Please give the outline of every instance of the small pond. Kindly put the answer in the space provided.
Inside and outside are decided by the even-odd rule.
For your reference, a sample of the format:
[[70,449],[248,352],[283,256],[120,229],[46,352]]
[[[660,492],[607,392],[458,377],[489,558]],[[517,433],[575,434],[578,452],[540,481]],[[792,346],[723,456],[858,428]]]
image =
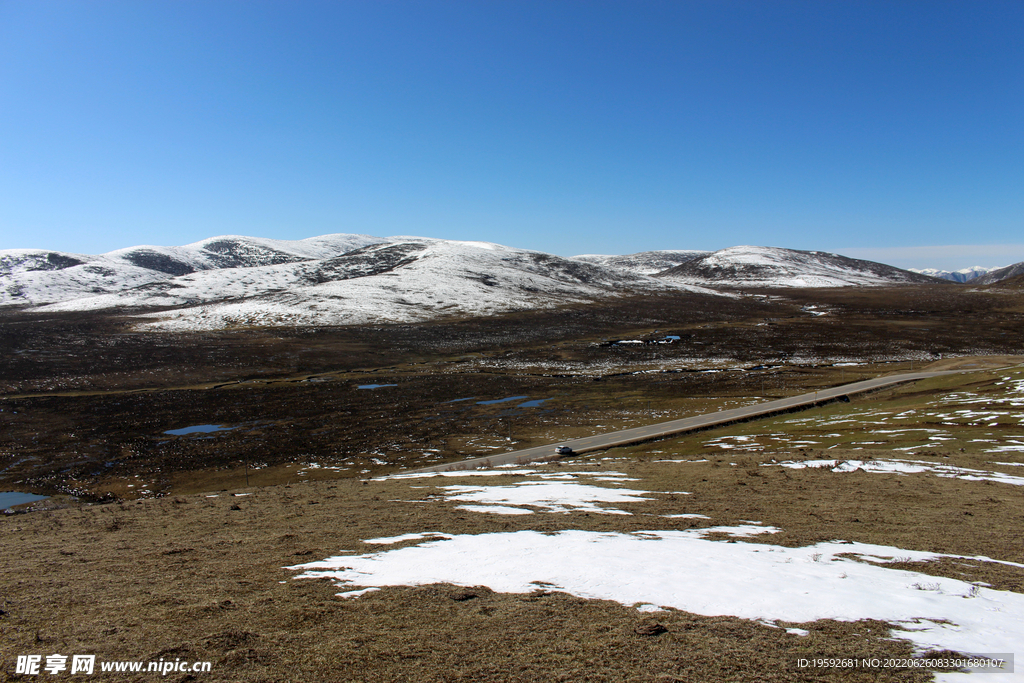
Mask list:
[[396,384],[368,384],[364,385],[358,385],[356,389],[375,389],[385,387],[390,387],[399,386]]
[[45,499],[49,496],[38,495],[11,491],[0,492],[0,509],[6,509],[13,506]]
[[504,398],[477,402],[478,405],[489,405],[503,403],[516,400],[527,399],[530,397],[522,394],[522,396],[513,396]]
[[175,435],[185,435],[195,433],[209,433],[223,431],[228,431],[234,429],[234,427],[226,427],[221,425],[211,424],[207,424],[205,425],[199,425],[165,431],[164,434]]
[[541,406],[544,402],[551,400],[551,398],[547,398],[543,399],[539,399],[531,400],[520,404],[516,407],[523,408],[530,408],[537,407]]

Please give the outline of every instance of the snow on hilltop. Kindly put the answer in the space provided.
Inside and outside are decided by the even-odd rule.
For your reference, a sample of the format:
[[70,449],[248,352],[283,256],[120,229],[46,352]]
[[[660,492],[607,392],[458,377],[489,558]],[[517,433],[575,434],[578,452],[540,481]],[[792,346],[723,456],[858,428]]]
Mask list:
[[[483,315],[655,291],[681,290],[679,285],[555,256],[488,243],[397,237],[387,239],[359,238],[374,243],[338,254],[337,242],[307,244],[306,252],[252,241],[221,249],[216,240],[201,242],[202,250],[224,258],[216,266],[175,275],[168,273],[140,285],[82,296],[37,308],[46,311],[130,309],[152,329],[214,329],[238,326],[289,325],[331,325],[421,321],[456,315]],[[193,266],[205,264],[176,256],[176,263]],[[256,265],[232,266],[238,262]]]
[[988,268],[979,266],[975,266],[954,271],[950,271],[931,268],[921,269],[907,269],[911,272],[956,282],[964,283],[969,282],[998,269],[999,268]]
[[364,235],[335,234],[295,241],[275,240],[237,236],[219,236],[180,247],[138,246],[98,255],[85,255],[43,250],[0,250],[0,305],[37,305],[67,301],[84,297],[115,293],[200,271],[230,268],[243,268],[321,259],[339,255],[354,249],[385,240]]
[[880,264],[823,253],[761,247],[735,247],[712,253],[696,251],[653,251],[621,256],[582,255],[570,259],[488,243],[424,238],[336,234],[295,241],[223,235],[180,247],[139,246],[95,256],[42,250],[0,250],[0,305],[47,311],[114,311],[134,315],[145,326],[158,329],[216,329],[239,326],[332,325],[423,321],[453,316],[484,315],[655,292],[687,291],[720,296],[715,289],[741,286],[790,287],[861,286],[936,280]]
[[667,280],[707,287],[820,287],[875,286],[922,282],[935,282],[934,278],[874,262],[850,258],[824,252],[795,250],[772,247],[736,246],[698,257],[660,273],[656,277]]
[[573,256],[572,259],[643,275],[653,275],[657,273],[710,253],[706,251],[694,250],[659,250],[636,253],[628,255],[600,255],[592,254]]
[[972,281],[972,284],[990,284],[1024,274],[1024,262],[1020,262],[998,269],[994,269]]

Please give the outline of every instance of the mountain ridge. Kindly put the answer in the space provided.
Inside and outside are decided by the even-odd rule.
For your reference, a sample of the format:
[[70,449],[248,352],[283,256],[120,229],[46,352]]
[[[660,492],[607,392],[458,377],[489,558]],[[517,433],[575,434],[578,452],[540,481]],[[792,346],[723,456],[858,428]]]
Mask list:
[[1024,262],[1019,262],[1005,267],[993,270],[973,280],[971,284],[978,284],[983,285],[995,283],[1024,274]]
[[452,316],[478,316],[660,292],[689,292],[709,296],[737,296],[729,291],[741,287],[813,287],[874,286],[920,282],[945,282],[885,265],[830,254],[768,247],[734,247],[714,252],[667,250],[617,256],[585,255],[569,258],[485,242],[425,238],[335,234],[293,241],[226,235],[178,247],[135,246],[95,256],[42,250],[0,250],[0,307],[16,306],[44,312],[117,311],[134,317],[143,329],[216,329],[244,326],[305,325],[341,325],[434,320]]
[[781,287],[818,287],[873,286],[888,284],[939,282],[936,278],[914,273],[884,264],[846,257],[828,252],[795,250],[777,247],[760,247],[744,245],[725,249],[701,256],[659,273],[654,277],[705,286],[734,288],[756,286]]
[[963,283],[970,282],[992,271],[999,270],[995,267],[991,268],[978,266],[974,266],[953,271],[932,268],[918,269],[911,268],[907,269],[911,272],[956,282]]
[[716,292],[660,282],[651,278],[547,254],[486,243],[408,237],[403,241],[378,241],[329,258],[197,271],[113,292],[95,294],[35,307],[46,312],[119,309],[131,310],[145,327],[153,329],[212,329],[243,326],[284,325],[333,325],[423,321],[451,316],[480,315],[574,303],[655,291],[697,291],[715,297]]

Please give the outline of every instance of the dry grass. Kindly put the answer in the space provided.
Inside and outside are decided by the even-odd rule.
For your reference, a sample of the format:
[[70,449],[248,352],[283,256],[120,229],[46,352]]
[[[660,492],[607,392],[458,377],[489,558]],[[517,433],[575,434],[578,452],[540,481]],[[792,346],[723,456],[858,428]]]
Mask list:
[[[353,600],[334,597],[338,590],[327,581],[290,580],[294,573],[281,567],[323,557],[342,549],[370,550],[361,539],[431,529],[470,533],[531,529],[631,529],[638,521],[622,526],[606,515],[534,515],[527,519],[468,513],[445,503],[394,503],[393,498],[409,498],[408,481],[373,482],[364,486],[350,480],[256,489],[250,496],[189,496],[41,512],[4,518],[2,658],[9,679],[14,654],[95,653],[102,660],[176,658],[214,661],[214,671],[202,680],[249,681],[295,680],[380,681],[649,681],[878,680],[876,673],[817,675],[795,670],[796,658],[809,656],[908,656],[910,647],[887,639],[888,626],[875,622],[805,624],[813,634],[804,638],[752,622],[728,617],[705,617],[674,611],[645,615],[617,603],[581,599],[562,593],[505,594],[441,585],[385,589]],[[895,675],[880,680],[927,680],[920,672]],[[119,673],[110,680],[134,680]]]
[[[795,546],[840,539],[944,553],[1024,561],[1018,539],[1024,535],[1024,504],[1015,485],[915,475],[835,473],[827,469],[761,467],[782,453],[726,453],[700,445],[717,431],[546,466],[553,470],[617,470],[639,479],[628,486],[653,491],[689,491],[692,495],[660,494],[647,501],[617,504],[631,516],[579,513],[506,516],[468,512],[440,499],[438,487],[458,481],[452,478],[360,481],[348,478],[252,488],[239,497],[227,492],[74,507],[6,517],[0,521],[5,545],[2,580],[3,659],[8,677],[14,654],[55,652],[94,653],[105,659],[181,658],[214,662],[214,671],[203,680],[250,681],[330,680],[347,681],[679,681],[928,680],[928,672],[797,670],[798,657],[909,656],[911,648],[891,639],[888,624],[870,621],[791,624],[811,631],[805,638],[747,620],[670,611],[646,614],[613,602],[581,599],[564,593],[498,594],[487,588],[444,585],[386,588],[355,599],[342,599],[328,580],[297,580],[284,567],[329,556],[341,550],[376,552],[364,539],[430,530],[474,534],[526,529],[616,531],[702,527],[756,520],[784,529],[762,542]],[[989,584],[999,590],[1024,591],[1024,571],[983,561],[946,559],[929,563],[896,562],[892,567]],[[935,398],[918,385],[845,406],[829,406],[803,415],[828,417],[837,411],[886,410]],[[942,391],[984,390],[997,378],[964,376],[945,381]],[[978,467],[984,454],[956,452],[941,462]],[[888,457],[893,453],[833,450],[832,457]],[[666,519],[660,515],[700,512],[710,519]],[[512,471],[487,482],[509,484],[523,479]],[[696,456],[707,456],[707,462],[655,462]],[[820,456],[794,451],[795,458]]]
[[[0,679],[14,680],[14,655],[91,652],[106,660],[213,660],[213,673],[180,681],[694,681],[929,680],[928,672],[797,670],[797,657],[908,656],[912,650],[879,622],[815,622],[806,638],[750,621],[672,611],[644,614],[631,607],[559,593],[499,594],[485,588],[444,585],[386,588],[355,599],[341,599],[329,581],[297,580],[284,567],[347,551],[372,552],[365,539],[430,530],[468,534],[510,531],[683,529],[756,520],[784,529],[763,542],[797,545],[839,539],[1023,562],[1024,504],[1017,486],[936,477],[762,467],[773,459],[892,457],[914,441],[904,433],[871,450],[853,450],[855,441],[875,440],[866,425],[832,426],[790,419],[833,420],[867,411],[918,412],[899,426],[932,428],[925,409],[941,392],[966,390],[995,397],[997,373],[933,380],[809,412],[616,451],[551,467],[608,467],[639,478],[634,487],[668,493],[620,506],[632,516],[579,513],[506,516],[467,512],[430,494],[453,480],[361,481],[355,478],[462,456],[505,441],[510,416],[517,447],[665,419],[910,368],[909,360],[975,352],[1019,354],[1020,295],[947,288],[787,293],[783,300],[740,299],[708,312],[691,300],[641,300],[446,325],[310,331],[246,331],[188,338],[124,334],[115,322],[76,316],[48,321],[6,319],[0,335],[3,387],[0,486],[21,489],[27,476],[41,493],[80,485],[88,494],[112,493],[122,501],[87,505],[57,495],[45,504],[50,510],[0,517]],[[1012,432],[978,425],[944,425],[954,438],[905,457],[1024,475],[990,461],[1022,461],[1014,454],[989,455],[975,437],[1006,439]],[[769,361],[777,366],[744,372],[623,375],[609,369],[601,380],[537,369],[549,362],[632,370],[679,362],[689,355],[749,367]],[[975,560],[894,565],[1021,592],[1024,576],[1015,568]],[[505,408],[441,403],[475,395],[554,397],[541,411],[504,415]],[[209,440],[164,438],[165,428],[213,422],[246,423],[248,428]],[[604,338],[679,334],[683,344],[623,349],[598,345]],[[723,436],[786,437],[761,450],[724,449],[708,442]],[[402,383],[401,395],[353,391],[354,383]],[[828,304],[831,313],[818,319],[800,312],[801,304]],[[864,360],[862,367],[827,367],[839,355]],[[165,497],[133,501],[142,482]],[[709,520],[662,518],[679,513],[703,513]],[[310,469],[309,462],[347,466],[348,470]],[[115,675],[110,680],[153,680],[153,675]],[[325,382],[304,382],[314,372],[331,378]],[[657,463],[674,457],[707,463]],[[247,457],[252,488],[243,489]],[[491,483],[520,480],[512,473]]]

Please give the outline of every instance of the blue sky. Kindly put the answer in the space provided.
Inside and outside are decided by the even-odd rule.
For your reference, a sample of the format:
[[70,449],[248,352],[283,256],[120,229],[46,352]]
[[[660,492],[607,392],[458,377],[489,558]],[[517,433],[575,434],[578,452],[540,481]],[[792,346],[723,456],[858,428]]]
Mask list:
[[223,233],[294,239],[335,232],[478,239],[565,255],[759,244],[834,251],[910,266],[1002,265],[1024,259],[1024,7],[1021,1],[750,1],[387,1],[0,0],[0,248],[48,248],[94,254],[136,244],[182,244]]

